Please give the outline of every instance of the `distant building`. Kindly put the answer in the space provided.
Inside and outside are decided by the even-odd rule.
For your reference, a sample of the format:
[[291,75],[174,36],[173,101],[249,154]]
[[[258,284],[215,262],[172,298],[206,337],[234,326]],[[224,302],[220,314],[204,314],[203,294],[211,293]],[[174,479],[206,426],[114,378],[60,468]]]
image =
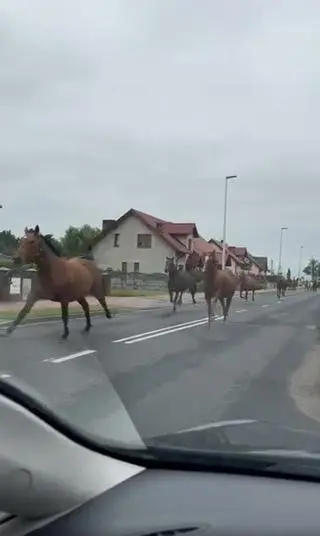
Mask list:
[[[192,222],[170,222],[132,208],[116,220],[112,219],[103,219],[101,234],[92,246],[92,253],[95,260],[100,267],[104,269],[110,268],[115,271],[120,271],[124,273],[161,273],[164,269],[166,257],[175,257],[178,264],[185,265],[192,254],[192,261],[198,266],[203,266],[211,252],[215,251],[219,266],[222,267],[222,243],[214,239],[206,240],[199,235],[196,224]],[[267,257],[254,257],[248,252],[247,248],[231,246],[226,248],[226,268],[237,274],[243,269],[248,269],[254,275],[265,274],[267,270]]]
[[180,264],[184,265],[188,256],[193,250],[193,239],[200,237],[195,223],[177,223],[169,222],[132,208],[116,220],[103,220],[101,235],[93,245],[92,251],[97,264],[103,268],[109,268],[126,273],[159,273],[163,272],[166,258],[174,256]]

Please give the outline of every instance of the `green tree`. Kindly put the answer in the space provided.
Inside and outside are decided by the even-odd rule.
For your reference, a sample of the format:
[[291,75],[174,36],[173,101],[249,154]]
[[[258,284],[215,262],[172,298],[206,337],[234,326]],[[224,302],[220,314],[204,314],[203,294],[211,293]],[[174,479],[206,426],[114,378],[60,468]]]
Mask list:
[[63,250],[62,245],[60,240],[55,237],[51,234],[47,234],[46,237],[50,238],[50,242],[51,241],[53,245],[62,256],[63,254]]
[[9,230],[4,230],[0,232],[0,253],[4,254],[5,255],[12,256],[15,252],[17,249],[19,242],[19,238],[18,238]]
[[69,257],[78,256],[82,255],[87,253],[89,247],[101,233],[101,230],[98,228],[86,224],[79,228],[71,226],[66,230],[64,235],[61,239],[60,242],[64,254]]
[[286,277],[287,281],[291,281],[291,270],[289,267],[287,271],[287,275]]
[[318,275],[320,267],[319,261],[314,258],[311,258],[309,261],[308,265],[303,269],[303,273],[307,274],[306,275],[315,277]]

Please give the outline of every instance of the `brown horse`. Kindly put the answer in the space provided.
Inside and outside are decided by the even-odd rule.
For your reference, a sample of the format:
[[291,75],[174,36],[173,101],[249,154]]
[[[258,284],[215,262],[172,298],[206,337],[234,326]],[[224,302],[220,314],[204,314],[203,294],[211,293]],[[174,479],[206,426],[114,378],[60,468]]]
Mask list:
[[276,287],[277,293],[277,299],[279,300],[282,298],[280,297],[285,297],[285,295],[287,288],[287,282],[283,276],[281,275],[279,275],[277,281]]
[[222,306],[224,322],[226,321],[230,307],[237,285],[237,278],[233,277],[229,272],[220,270],[218,267],[215,251],[213,251],[207,261],[204,273],[204,289],[205,299],[207,303],[208,319],[208,328],[210,328],[211,320],[214,314],[212,306],[212,300],[215,299],[215,301],[219,300]]
[[164,269],[165,273],[168,273],[168,289],[170,297],[170,300],[173,304],[173,312],[176,312],[176,305],[177,303],[181,305],[182,301],[182,296],[185,291],[189,290],[192,297],[193,304],[196,304],[195,296],[197,289],[197,285],[194,277],[188,272],[183,270],[179,270],[175,262],[174,257],[166,257],[165,267]]
[[257,290],[261,290],[263,287],[263,282],[243,272],[240,276],[240,288],[239,286],[240,294],[240,299],[243,299],[243,291],[245,294],[244,298],[247,302],[248,300],[248,294],[250,290],[252,293],[252,301],[255,301],[255,291]]
[[76,301],[81,305],[87,322],[83,332],[88,332],[92,326],[89,307],[86,297],[90,295],[95,297],[101,305],[107,318],[111,318],[111,314],[106,303],[104,283],[101,271],[92,261],[82,258],[74,258],[68,259],[60,257],[60,253],[55,246],[48,235],[44,236],[40,234],[39,226],[37,225],[34,230],[25,228],[25,235],[22,239],[15,260],[21,259],[25,263],[35,263],[37,270],[37,281],[30,291],[24,306],[7,329],[8,334],[12,333],[22,320],[31,310],[34,304],[40,299],[48,299],[61,304],[61,314],[64,327],[62,338],[66,340],[69,334],[68,321],[69,317],[68,308],[70,302]]

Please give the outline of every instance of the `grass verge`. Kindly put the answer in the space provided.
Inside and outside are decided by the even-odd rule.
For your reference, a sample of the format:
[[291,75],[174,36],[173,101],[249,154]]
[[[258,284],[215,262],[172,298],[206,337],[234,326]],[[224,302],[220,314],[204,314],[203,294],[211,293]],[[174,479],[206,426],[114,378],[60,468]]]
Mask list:
[[[27,323],[31,321],[51,320],[60,319],[61,317],[61,312],[60,308],[54,309],[49,308],[45,309],[41,309],[35,310],[30,312],[27,316],[21,323]],[[15,319],[17,315],[17,311],[0,311],[0,324]],[[69,307],[69,317],[80,317],[84,315],[81,309],[76,307]],[[118,308],[110,308],[113,315],[115,314],[133,312],[134,308]],[[91,316],[101,316],[104,314],[101,308],[96,308],[90,307]]]
[[143,297],[150,298],[162,296],[167,293],[166,292],[165,290],[159,291],[133,290],[135,289],[112,289],[110,293],[110,297]]

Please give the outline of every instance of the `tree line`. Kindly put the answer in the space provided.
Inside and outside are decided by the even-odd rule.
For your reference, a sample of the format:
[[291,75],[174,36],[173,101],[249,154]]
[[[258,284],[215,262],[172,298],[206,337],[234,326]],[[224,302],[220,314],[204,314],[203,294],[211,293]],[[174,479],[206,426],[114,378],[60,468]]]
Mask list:
[[[80,227],[69,226],[61,238],[51,235],[53,241],[60,250],[62,255],[68,257],[79,256],[87,253],[89,248],[101,234],[101,229],[85,224]],[[18,248],[21,237],[17,236],[10,230],[4,230],[0,232],[0,254],[10,257],[14,255]],[[1,264],[5,265],[7,261],[0,259]]]
[[[69,226],[62,237],[56,237],[52,235],[52,240],[61,251],[61,255],[68,257],[79,256],[88,253],[89,248],[101,234],[100,228],[91,226],[89,224],[85,224],[80,227]],[[0,254],[10,257],[16,253],[21,237],[17,236],[10,230],[0,231]],[[320,261],[312,257],[303,271],[304,274],[313,278],[320,278]],[[291,280],[291,271],[289,267],[286,276],[287,280]],[[0,259],[0,265],[7,265],[6,261]]]
[[303,269],[303,273],[306,275],[311,276],[312,279],[316,279],[320,278],[320,261],[314,258],[311,258],[309,261],[308,265]]

